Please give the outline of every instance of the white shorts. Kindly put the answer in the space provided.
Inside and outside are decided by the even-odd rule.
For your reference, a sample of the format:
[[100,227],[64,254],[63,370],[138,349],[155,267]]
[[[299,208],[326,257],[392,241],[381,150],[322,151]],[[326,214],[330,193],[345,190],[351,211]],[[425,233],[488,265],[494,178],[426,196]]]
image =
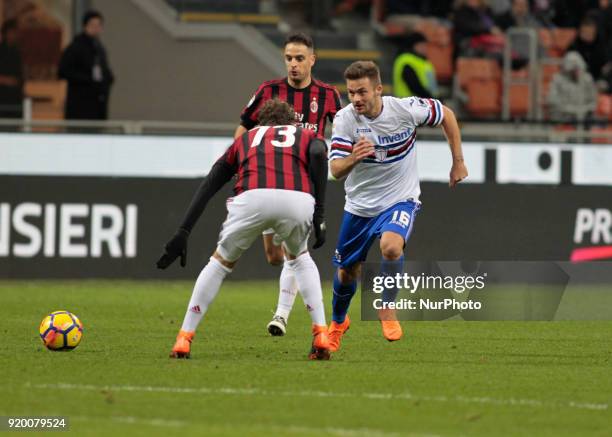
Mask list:
[[227,206],[228,214],[221,230],[217,247],[217,252],[227,261],[234,262],[246,251],[264,230],[271,228],[278,237],[278,241],[283,243],[289,254],[296,256],[307,250],[307,243],[311,228],[315,199],[309,194],[299,191],[276,189],[255,189],[246,191],[233,198],[228,199]]

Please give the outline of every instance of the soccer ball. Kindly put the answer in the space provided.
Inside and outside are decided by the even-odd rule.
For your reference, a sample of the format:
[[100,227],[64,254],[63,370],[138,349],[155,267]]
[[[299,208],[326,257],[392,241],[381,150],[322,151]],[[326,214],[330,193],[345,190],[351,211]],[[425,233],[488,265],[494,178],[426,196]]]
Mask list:
[[83,327],[81,321],[73,314],[67,311],[54,311],[45,317],[42,321],[39,328],[40,336],[45,346],[51,350],[70,350],[76,348],[80,343],[83,333]]

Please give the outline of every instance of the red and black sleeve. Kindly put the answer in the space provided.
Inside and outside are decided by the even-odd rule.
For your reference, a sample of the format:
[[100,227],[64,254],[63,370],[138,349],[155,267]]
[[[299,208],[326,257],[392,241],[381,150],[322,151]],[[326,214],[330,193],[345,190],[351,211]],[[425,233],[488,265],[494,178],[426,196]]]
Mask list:
[[256,126],[258,123],[258,113],[259,109],[264,102],[271,97],[270,94],[270,89],[265,82],[257,90],[241,113],[241,119],[240,124],[249,130]]
[[203,212],[208,202],[233,176],[237,171],[239,165],[237,148],[239,141],[235,141],[219,159],[215,163],[200,185],[193,197],[190,205],[181,224],[181,228],[185,230],[190,233],[197,221]]

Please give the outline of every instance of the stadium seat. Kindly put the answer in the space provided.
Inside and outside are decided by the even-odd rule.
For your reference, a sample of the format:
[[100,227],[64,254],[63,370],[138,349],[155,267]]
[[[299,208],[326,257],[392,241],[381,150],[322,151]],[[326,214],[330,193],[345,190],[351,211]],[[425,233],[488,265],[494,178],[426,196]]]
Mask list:
[[412,30],[421,33],[427,38],[427,56],[434,66],[436,71],[436,77],[440,83],[448,83],[451,79],[453,75],[453,47],[451,35],[451,29],[447,26],[441,24],[436,20],[419,20]]
[[551,50],[552,49],[551,55],[557,57],[562,57],[565,53],[574,40],[576,36],[576,29],[572,28],[555,28],[551,30],[552,44]]
[[465,87],[468,97],[466,108],[472,115],[486,117],[494,116],[499,114],[501,109],[500,95],[501,85],[499,80],[485,80],[475,79],[469,81]]
[[465,107],[467,111],[473,115],[483,117],[491,117],[499,114],[501,109],[501,70],[497,61],[491,59],[471,58],[459,58],[457,62],[457,78],[459,82],[459,86],[464,89],[468,97],[468,101]]
[[528,114],[529,108],[529,89],[528,84],[511,84],[509,92],[510,108],[510,112],[512,116],[524,116]]
[[553,45],[552,37],[552,33],[550,29],[546,28],[540,28],[538,32],[539,36],[539,42],[541,46],[545,49],[547,54],[550,56],[552,56],[551,50]]
[[445,83],[449,82],[453,75],[453,64],[452,60],[453,54],[453,49],[452,45],[441,46],[435,43],[427,43],[427,56],[428,58],[434,66],[437,80],[440,82]]
[[554,76],[560,69],[560,65],[558,64],[540,63],[540,83],[539,100],[545,119],[547,118],[547,114],[546,101],[551,82]]
[[610,136],[604,136],[600,137],[594,136],[590,139],[592,143],[601,144],[612,144],[612,125],[609,125],[605,127],[593,127],[591,130],[592,133],[604,133]]
[[457,73],[460,86],[464,87],[468,82],[476,79],[481,80],[494,80],[499,81],[501,78],[501,69],[497,61],[492,59],[470,58],[458,58],[457,63]]
[[612,94],[598,94],[598,102],[596,110],[596,115],[601,118],[612,120]]
[[62,44],[62,28],[25,28],[20,30],[20,50],[22,57],[22,61],[26,69],[27,75],[29,79],[45,80],[54,79],[61,54]]

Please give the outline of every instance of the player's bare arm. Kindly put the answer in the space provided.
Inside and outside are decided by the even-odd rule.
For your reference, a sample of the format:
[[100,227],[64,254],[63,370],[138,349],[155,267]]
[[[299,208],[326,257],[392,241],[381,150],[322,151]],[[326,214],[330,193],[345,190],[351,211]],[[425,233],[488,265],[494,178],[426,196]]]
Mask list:
[[450,147],[452,156],[452,164],[449,181],[449,185],[452,189],[460,182],[468,176],[468,172],[464,162],[463,152],[462,151],[460,130],[454,112],[446,106],[443,106],[444,118],[441,125]]
[[347,157],[331,161],[330,166],[332,175],[337,179],[341,179],[347,176],[357,164],[370,155],[374,153],[374,145],[363,137],[361,137],[359,141],[353,146],[351,154]]
[[236,129],[234,135],[234,139],[238,138],[248,131],[248,129],[244,126],[241,123]]

